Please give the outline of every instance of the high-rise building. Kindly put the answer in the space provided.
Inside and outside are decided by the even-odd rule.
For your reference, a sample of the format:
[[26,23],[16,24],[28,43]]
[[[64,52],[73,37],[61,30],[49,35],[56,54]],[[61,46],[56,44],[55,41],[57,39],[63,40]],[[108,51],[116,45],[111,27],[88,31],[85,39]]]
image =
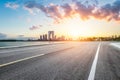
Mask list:
[[54,31],[48,31],[48,40],[54,40]]
[[43,42],[45,39],[45,37],[43,33]]
[[40,35],[40,40],[43,40],[42,35]]
[[43,38],[39,40],[45,41],[49,40],[47,38],[47,34],[44,34],[40,37]]
[[44,35],[45,41],[47,41],[47,34]]

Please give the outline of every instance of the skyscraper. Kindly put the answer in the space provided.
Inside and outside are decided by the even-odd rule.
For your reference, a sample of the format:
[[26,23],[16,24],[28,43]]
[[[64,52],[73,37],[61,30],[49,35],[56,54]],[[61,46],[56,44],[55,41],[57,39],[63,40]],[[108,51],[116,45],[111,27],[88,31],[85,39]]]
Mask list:
[[45,39],[43,40],[47,41],[47,34],[45,34],[44,37]]
[[48,31],[48,40],[54,40],[54,31]]
[[41,34],[40,36],[40,40],[43,40],[43,38]]

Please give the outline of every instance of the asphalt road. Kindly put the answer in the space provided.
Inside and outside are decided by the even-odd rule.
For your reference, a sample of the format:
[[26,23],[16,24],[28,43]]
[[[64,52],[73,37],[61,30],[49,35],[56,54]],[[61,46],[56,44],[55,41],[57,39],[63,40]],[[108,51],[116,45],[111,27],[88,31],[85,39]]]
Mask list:
[[1,49],[0,52],[0,80],[120,80],[120,49],[110,45],[111,42],[66,42],[63,44],[58,44],[41,46],[25,47],[21,48],[5,49]]

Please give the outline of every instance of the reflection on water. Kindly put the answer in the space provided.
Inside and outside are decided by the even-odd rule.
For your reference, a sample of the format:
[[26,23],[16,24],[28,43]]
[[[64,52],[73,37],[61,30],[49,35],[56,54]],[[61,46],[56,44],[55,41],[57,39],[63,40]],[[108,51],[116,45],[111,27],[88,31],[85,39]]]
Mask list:
[[39,45],[48,44],[57,43],[55,42],[0,42],[0,47],[11,47],[18,46],[22,46],[35,45]]

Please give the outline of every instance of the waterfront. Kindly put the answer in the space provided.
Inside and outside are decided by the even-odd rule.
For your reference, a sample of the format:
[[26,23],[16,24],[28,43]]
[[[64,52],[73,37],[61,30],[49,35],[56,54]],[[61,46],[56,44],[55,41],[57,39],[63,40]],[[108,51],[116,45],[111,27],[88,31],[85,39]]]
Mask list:
[[51,42],[45,41],[47,42],[0,42],[0,48],[13,47],[24,46],[37,45],[41,45],[46,44],[57,43],[55,42]]

